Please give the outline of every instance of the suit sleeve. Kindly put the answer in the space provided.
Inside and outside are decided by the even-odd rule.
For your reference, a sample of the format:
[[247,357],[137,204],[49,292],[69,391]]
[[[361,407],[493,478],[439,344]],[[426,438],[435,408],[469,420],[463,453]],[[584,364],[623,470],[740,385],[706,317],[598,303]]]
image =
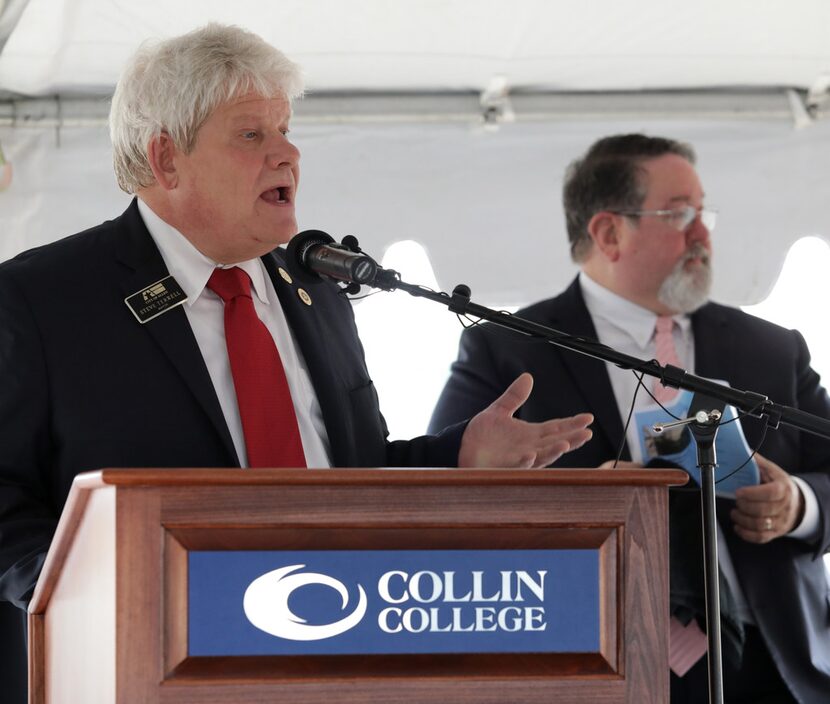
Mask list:
[[389,441],[387,425],[381,411],[377,392],[370,376],[351,303],[333,283],[320,281],[314,290],[314,307],[307,308],[292,296],[282,302],[306,361],[323,414],[329,438],[333,467],[456,467],[465,423],[459,423],[439,434],[419,436],[410,440]]
[[429,424],[429,432],[434,433],[455,423],[471,418],[488,406],[501,395],[513,379],[503,379],[491,349],[490,334],[497,334],[491,326],[483,325],[468,329],[461,335],[458,357],[452,366],[450,376],[440,395]]
[[3,382],[0,397],[0,598],[25,609],[33,591],[57,522],[58,510],[50,503],[45,476],[49,470],[52,451],[48,413],[48,375],[40,334],[33,315],[23,295],[10,279],[7,271],[0,270],[0,378]]
[[466,428],[467,422],[460,422],[436,434],[417,437],[410,440],[403,440],[387,442],[387,465],[391,467],[457,467],[461,439]]
[[[819,535],[816,547],[816,558],[830,550],[830,517],[827,512],[830,508],[830,440],[804,432],[801,439],[801,459],[798,467],[783,467],[788,471],[796,474],[810,485],[817,497],[819,508]],[[830,420],[830,399],[827,392],[821,384],[819,375],[810,367],[810,354],[805,341],[798,331],[793,331],[796,347],[796,394],[799,410]]]

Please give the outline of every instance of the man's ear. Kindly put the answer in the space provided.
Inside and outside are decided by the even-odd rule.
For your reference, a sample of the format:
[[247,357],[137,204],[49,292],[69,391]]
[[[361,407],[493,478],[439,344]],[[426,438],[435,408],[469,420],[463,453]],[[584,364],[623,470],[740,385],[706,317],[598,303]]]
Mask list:
[[157,183],[165,190],[171,190],[176,187],[178,180],[175,164],[175,156],[178,151],[169,133],[163,132],[150,140],[147,149],[148,161]]
[[587,228],[589,234],[594,243],[594,247],[610,262],[616,262],[620,255],[621,220],[622,216],[605,211],[594,214],[589,222]]

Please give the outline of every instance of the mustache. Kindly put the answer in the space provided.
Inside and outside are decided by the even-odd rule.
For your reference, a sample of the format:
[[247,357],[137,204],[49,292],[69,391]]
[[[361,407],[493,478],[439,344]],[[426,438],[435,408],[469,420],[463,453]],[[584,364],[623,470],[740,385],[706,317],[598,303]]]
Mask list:
[[681,266],[691,259],[700,259],[703,263],[708,265],[710,262],[710,252],[700,243],[693,243],[686,251],[683,255],[680,261]]

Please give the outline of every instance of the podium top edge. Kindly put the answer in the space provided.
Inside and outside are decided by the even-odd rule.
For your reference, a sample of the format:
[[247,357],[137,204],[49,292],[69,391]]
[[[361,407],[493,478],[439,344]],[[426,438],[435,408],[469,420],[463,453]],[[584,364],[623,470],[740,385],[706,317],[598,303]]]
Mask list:
[[74,482],[89,489],[101,486],[129,487],[134,486],[215,486],[312,485],[366,486],[379,485],[445,485],[548,485],[552,484],[584,486],[677,486],[686,484],[690,476],[685,471],[673,469],[548,469],[526,470],[486,469],[402,469],[398,468],[350,469],[252,469],[180,468],[170,469],[148,468],[108,468],[78,475]]

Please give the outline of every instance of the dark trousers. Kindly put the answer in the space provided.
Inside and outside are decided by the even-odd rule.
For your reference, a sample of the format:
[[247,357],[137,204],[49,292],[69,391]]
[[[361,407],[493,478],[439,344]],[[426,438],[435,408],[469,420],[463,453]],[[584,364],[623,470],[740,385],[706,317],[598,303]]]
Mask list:
[[[780,675],[757,629],[753,626],[746,626],[746,638],[742,663],[739,668],[723,662],[724,700],[725,704],[797,704]],[[705,704],[709,701],[708,668],[707,658],[704,657],[681,678],[671,674],[671,704]]]
[[27,673],[26,614],[20,609],[7,602],[0,602],[0,667],[0,700],[6,704],[27,704]]

